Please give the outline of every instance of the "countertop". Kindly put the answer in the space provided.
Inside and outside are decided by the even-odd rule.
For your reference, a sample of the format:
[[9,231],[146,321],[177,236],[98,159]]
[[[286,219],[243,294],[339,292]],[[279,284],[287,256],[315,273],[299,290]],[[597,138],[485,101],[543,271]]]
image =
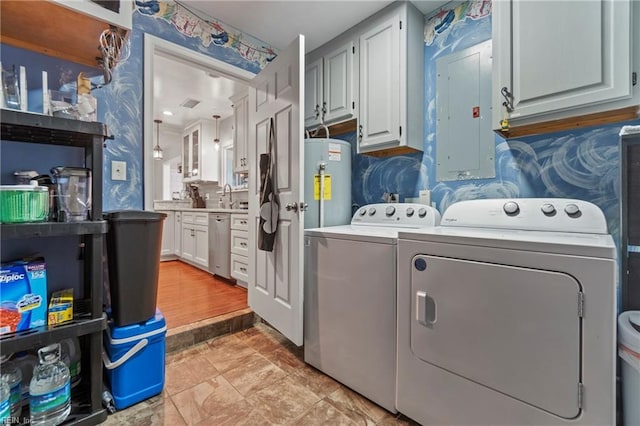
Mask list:
[[239,209],[217,208],[188,208],[177,206],[166,206],[168,207],[155,208],[156,211],[182,211],[210,213],[225,213],[244,214],[248,214],[248,209]]

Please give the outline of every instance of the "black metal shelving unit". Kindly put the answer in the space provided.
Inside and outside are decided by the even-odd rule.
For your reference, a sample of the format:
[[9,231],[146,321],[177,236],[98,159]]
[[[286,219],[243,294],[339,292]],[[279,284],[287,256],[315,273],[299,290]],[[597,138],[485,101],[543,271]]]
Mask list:
[[0,236],[1,240],[32,238],[42,238],[66,236],[80,236],[84,245],[84,298],[81,302],[84,310],[74,314],[74,321],[56,326],[45,326],[0,337],[0,354],[6,354],[36,348],[70,337],[82,337],[85,342],[83,357],[82,379],[85,383],[81,392],[72,392],[72,408],[77,400],[82,399],[82,409],[74,410],[63,425],[96,425],[106,420],[107,414],[101,403],[102,383],[102,333],[106,326],[106,320],[103,315],[102,278],[103,237],[109,227],[102,217],[103,144],[108,135],[106,126],[102,123],[86,122],[17,111],[1,109],[0,114],[0,139],[6,141],[79,147],[84,149],[85,167],[92,169],[92,205],[89,222],[59,223],[49,222],[25,224],[0,224]]

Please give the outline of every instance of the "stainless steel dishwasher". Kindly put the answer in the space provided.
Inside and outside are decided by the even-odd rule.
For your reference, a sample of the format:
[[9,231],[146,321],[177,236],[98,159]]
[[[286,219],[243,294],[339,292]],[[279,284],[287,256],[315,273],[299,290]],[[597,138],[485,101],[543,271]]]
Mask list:
[[210,213],[209,218],[209,272],[216,275],[229,279],[231,278],[230,273],[230,215],[227,213]]

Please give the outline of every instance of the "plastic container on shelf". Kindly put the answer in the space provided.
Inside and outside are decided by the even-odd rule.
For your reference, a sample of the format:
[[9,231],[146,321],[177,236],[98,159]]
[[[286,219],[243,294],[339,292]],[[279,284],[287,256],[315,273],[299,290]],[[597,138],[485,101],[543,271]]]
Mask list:
[[56,195],[57,217],[59,222],[75,222],[88,220],[88,217],[92,202],[91,185],[92,180],[91,170],[86,168],[68,167],[55,167],[50,170],[54,178],[56,187]]
[[105,212],[104,217],[109,223],[109,231],[106,237],[111,308],[111,314],[116,326],[125,326],[148,321],[156,312],[157,295],[160,255],[162,239],[163,222],[166,217],[164,213],[146,211],[124,210],[120,211]]
[[10,409],[10,415],[12,419],[16,419],[20,416],[22,408],[21,400],[22,396],[21,386],[22,382],[22,375],[21,371],[14,362],[10,360],[12,354],[0,356],[0,380],[7,384],[10,389],[10,395],[9,399]]
[[43,186],[38,186],[36,181],[33,185],[4,185],[0,186],[0,223],[16,223],[39,222],[47,220],[49,213],[49,191],[47,187]]
[[625,426],[635,426],[640,425],[640,407],[639,403],[640,399],[640,311],[626,311],[619,315],[618,320],[618,342],[619,344],[618,353],[623,362],[621,363],[623,388],[622,392],[623,400],[623,422]]
[[71,381],[71,386],[72,388],[79,384],[81,380],[81,355],[79,339],[76,337],[64,339],[60,341],[61,349],[61,356],[63,361],[70,371]]
[[38,353],[40,364],[35,368],[30,385],[30,398],[29,402],[30,414],[30,424],[51,426],[60,424],[65,420],[71,411],[70,398],[70,375],[68,367],[61,360],[61,345],[57,343],[39,349]]
[[104,333],[103,345],[104,351],[102,355],[105,368],[107,381],[110,387],[115,407],[119,410],[130,406],[162,392],[165,379],[165,348],[166,322],[161,312],[156,310],[155,315],[145,323],[119,327],[111,321]]
[[37,355],[33,353],[24,351],[15,354],[14,362],[21,372],[22,376],[22,406],[28,404],[29,396],[29,388],[34,369],[39,363]]

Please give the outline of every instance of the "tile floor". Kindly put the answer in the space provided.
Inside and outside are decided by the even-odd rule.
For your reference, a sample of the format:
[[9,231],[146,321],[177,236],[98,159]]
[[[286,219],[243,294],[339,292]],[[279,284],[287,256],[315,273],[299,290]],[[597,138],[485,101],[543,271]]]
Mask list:
[[109,416],[105,425],[304,425],[416,425],[408,419],[388,412],[308,365],[304,363],[302,349],[296,347],[269,326],[259,323],[252,328],[212,339],[167,355],[165,388],[162,394]]

